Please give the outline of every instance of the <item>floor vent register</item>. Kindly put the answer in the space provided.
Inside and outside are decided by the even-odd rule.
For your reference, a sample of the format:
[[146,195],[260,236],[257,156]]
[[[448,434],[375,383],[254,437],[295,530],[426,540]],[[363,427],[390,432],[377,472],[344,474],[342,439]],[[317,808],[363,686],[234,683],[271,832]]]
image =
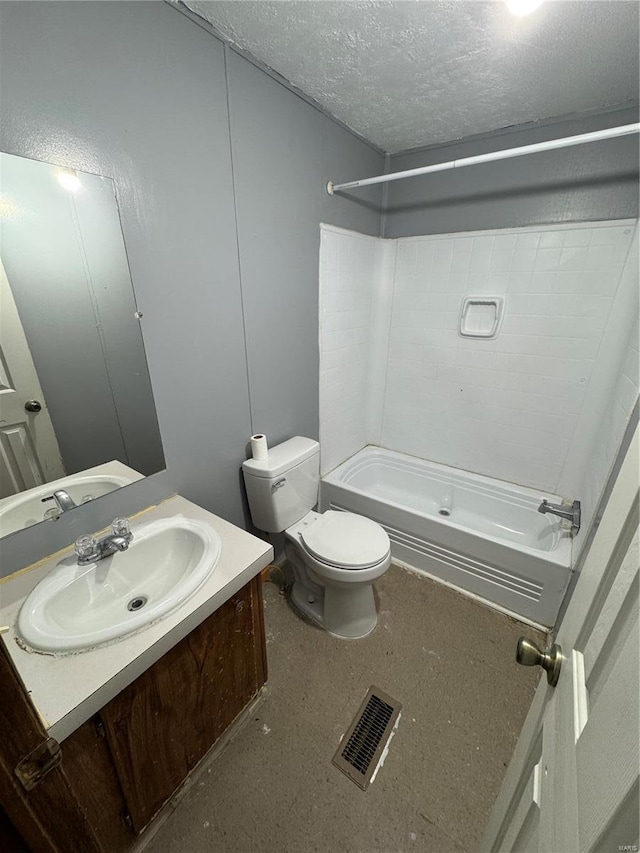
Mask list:
[[389,743],[398,725],[402,708],[401,704],[373,685],[368,691],[363,702],[331,762],[361,788],[365,790],[374,780],[378,770],[383,764],[387,754]]

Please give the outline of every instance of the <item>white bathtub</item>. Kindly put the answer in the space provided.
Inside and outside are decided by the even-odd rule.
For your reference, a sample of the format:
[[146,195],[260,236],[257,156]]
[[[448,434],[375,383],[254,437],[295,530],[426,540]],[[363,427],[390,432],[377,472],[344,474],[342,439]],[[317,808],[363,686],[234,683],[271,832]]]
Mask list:
[[390,536],[394,559],[542,626],[553,626],[571,574],[571,537],[556,517],[538,513],[537,508],[543,497],[558,503],[559,497],[375,447],[366,447],[322,479],[320,493],[320,510],[339,509],[362,514],[380,523]]

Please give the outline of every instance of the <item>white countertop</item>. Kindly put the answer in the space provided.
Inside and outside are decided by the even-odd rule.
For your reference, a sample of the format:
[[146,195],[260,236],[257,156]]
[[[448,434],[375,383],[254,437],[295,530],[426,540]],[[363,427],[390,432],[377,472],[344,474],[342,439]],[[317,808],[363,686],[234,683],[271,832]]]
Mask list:
[[274,551],[270,545],[179,496],[176,496],[132,518],[133,533],[137,522],[148,522],[180,514],[208,522],[221,538],[221,553],[214,571],[201,587],[183,604],[163,618],[133,634],[107,645],[72,654],[42,654],[23,649],[16,640],[16,621],[22,603],[34,587],[63,557],[72,551],[73,546],[0,581],[0,625],[10,626],[2,638],[48,734],[61,742],[222,605],[272,561]]

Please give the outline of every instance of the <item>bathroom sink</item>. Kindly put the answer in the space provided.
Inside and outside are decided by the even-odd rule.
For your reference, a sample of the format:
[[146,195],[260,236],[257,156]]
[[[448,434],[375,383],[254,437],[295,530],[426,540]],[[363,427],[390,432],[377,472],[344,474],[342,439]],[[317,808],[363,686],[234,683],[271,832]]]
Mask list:
[[123,464],[113,461],[33,488],[0,500],[0,537],[31,526],[49,518],[56,513],[55,502],[42,503],[42,499],[61,489],[65,490],[75,503],[79,505],[89,500],[98,498],[142,478],[141,474]]
[[119,639],[163,617],[186,601],[214,571],[220,554],[221,545],[219,535],[205,522],[178,515],[152,522],[132,526],[133,540],[127,550],[83,566],[78,566],[75,554],[64,557],[33,590],[24,602],[18,616],[17,633],[27,646],[39,651],[54,653],[78,651]]

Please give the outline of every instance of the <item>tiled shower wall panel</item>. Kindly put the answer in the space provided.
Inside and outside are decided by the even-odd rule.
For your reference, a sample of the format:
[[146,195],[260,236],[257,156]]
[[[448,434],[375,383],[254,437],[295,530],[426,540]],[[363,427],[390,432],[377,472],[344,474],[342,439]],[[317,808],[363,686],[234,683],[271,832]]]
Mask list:
[[639,374],[640,354],[638,341],[640,336],[640,330],[637,322],[630,338],[627,353],[622,370],[613,387],[611,405],[606,407],[602,424],[585,479],[586,492],[594,509],[602,487],[609,473],[638,397],[640,387]]
[[373,297],[373,283],[376,276],[377,245],[381,240],[323,225],[321,229],[319,306],[320,328],[320,423],[321,469],[324,475],[361,448],[367,443],[367,402],[370,396],[368,369],[370,356]]
[[[556,491],[583,404],[631,242],[635,221],[620,221],[493,231],[399,239],[397,246],[381,439],[383,446],[435,461],[551,492]],[[466,295],[504,295],[505,307],[502,329],[495,340],[461,338],[457,331],[461,300]]]
[[[637,402],[640,386],[640,353],[639,349],[640,328],[638,318],[639,304],[638,281],[638,229],[616,296],[595,369],[603,375],[597,384],[593,379],[588,390],[589,404],[583,408],[577,428],[577,434],[586,434],[588,445],[578,462],[568,458],[562,482],[578,482],[574,492],[582,500],[583,522],[585,531],[595,511],[604,486],[613,466],[619,448]],[[572,447],[580,444],[575,436]],[[591,433],[587,428],[593,423]]]

